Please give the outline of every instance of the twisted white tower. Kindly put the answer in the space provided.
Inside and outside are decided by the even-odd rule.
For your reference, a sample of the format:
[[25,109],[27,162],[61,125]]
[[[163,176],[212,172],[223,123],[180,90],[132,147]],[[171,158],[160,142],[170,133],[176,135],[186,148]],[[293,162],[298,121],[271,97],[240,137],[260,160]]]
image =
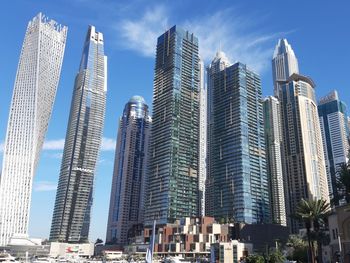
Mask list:
[[0,182],[0,246],[6,245],[13,234],[18,233],[23,234],[27,233],[33,179],[47,129],[52,110],[60,75],[66,41],[67,27],[58,24],[39,13],[28,25],[22,48],[18,66],[9,116]]

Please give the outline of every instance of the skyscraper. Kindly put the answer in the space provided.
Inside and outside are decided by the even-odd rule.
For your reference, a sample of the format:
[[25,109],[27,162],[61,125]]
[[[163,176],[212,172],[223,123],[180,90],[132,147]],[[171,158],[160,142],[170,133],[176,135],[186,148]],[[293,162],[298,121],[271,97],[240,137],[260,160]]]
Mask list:
[[279,39],[278,43],[274,51],[272,63],[273,78],[274,88],[274,94],[277,98],[279,95],[279,81],[285,81],[294,73],[299,73],[298,61],[293,50],[291,46],[286,39]]
[[285,197],[282,161],[282,138],[280,108],[280,104],[277,98],[270,96],[265,99],[263,104],[264,112],[265,142],[266,142],[267,170],[270,188],[270,200],[272,216],[272,222],[275,223],[286,226],[287,224],[286,220]]
[[93,182],[97,159],[101,143],[104,121],[107,85],[107,58],[104,54],[104,47],[103,34],[95,31],[95,26],[90,26],[88,30],[83,50],[79,71],[75,79],[75,83],[74,87],[69,120],[67,130],[63,155],[55,203],[50,236],[50,241],[73,242],[86,242],[88,239],[93,192]]
[[147,162],[149,137],[151,122],[151,118],[148,111],[148,107],[143,98],[139,96],[133,96],[125,106],[123,114],[119,122],[118,136],[117,141],[112,186],[109,211],[106,242],[124,245],[128,243],[128,233],[136,224],[143,224],[144,215],[145,195],[145,190],[147,179]]
[[50,118],[60,76],[67,34],[67,27],[60,25],[39,12],[28,24],[20,56],[9,115],[0,181],[0,246],[6,245],[13,234],[27,234],[33,178],[35,173]]
[[320,122],[322,137],[328,183],[328,187],[331,198],[339,199],[338,198],[336,183],[337,174],[341,167],[341,165],[348,162],[349,142],[348,144],[349,133],[347,111],[345,103],[339,99],[337,91],[332,91],[326,96],[320,99],[318,107],[318,113],[320,118]]
[[269,190],[266,169],[266,159],[261,86],[260,77],[240,62],[226,68],[225,57],[220,51],[208,70],[208,92],[212,96],[209,100],[211,104],[208,108],[211,110],[209,124],[210,124],[209,139],[210,150],[208,152],[209,167],[207,179],[207,203],[206,214],[218,218],[232,218],[236,221],[249,223],[270,222]]
[[323,199],[329,201],[329,198],[325,165],[321,133],[315,96],[315,85],[310,78],[297,74],[293,74],[286,83],[280,83],[281,90],[280,94],[282,123],[283,129],[284,158],[286,170],[286,178],[288,190],[287,193],[287,217],[291,220],[290,225],[293,233],[297,232],[300,226],[297,221],[293,219],[289,216],[295,214],[295,209],[302,198],[307,199]]
[[199,131],[199,183],[199,191],[198,195],[199,203],[199,216],[205,216],[205,185],[207,170],[207,163],[206,159],[207,151],[207,89],[205,83],[205,72],[204,63],[201,59],[199,63],[200,73],[200,90],[199,94],[200,98],[200,113],[199,120],[200,124]]
[[230,63],[224,52],[218,51],[214,59],[207,69],[207,173],[205,193],[206,197],[205,200],[205,204],[206,216],[209,209],[211,212],[214,206],[214,201],[211,197],[214,193],[209,192],[214,189],[210,185],[212,184],[210,174],[212,173],[212,169],[211,165],[212,163],[211,159],[212,155],[211,155],[213,144],[213,111],[213,85],[214,87],[213,77],[214,73],[217,73],[221,71],[230,66]]
[[283,150],[282,154],[285,168],[283,172],[285,180],[286,193],[285,197],[286,201],[287,223],[293,233],[297,232],[301,226],[291,215],[295,214],[295,209],[302,198],[307,199],[323,199],[329,201],[327,181],[321,133],[315,95],[315,85],[311,78],[298,74],[298,67],[297,60],[291,47],[285,39],[278,41],[272,60],[274,85],[278,88],[275,92],[280,101],[281,113],[281,124],[283,137]]
[[157,44],[155,70],[153,101],[152,132],[150,151],[149,187],[146,205],[145,224],[152,224],[154,218],[158,218],[157,223],[161,224],[174,221],[175,219],[198,214],[198,193],[199,159],[198,155],[199,139],[199,72],[198,39],[192,34],[176,26],[174,26],[158,38]]

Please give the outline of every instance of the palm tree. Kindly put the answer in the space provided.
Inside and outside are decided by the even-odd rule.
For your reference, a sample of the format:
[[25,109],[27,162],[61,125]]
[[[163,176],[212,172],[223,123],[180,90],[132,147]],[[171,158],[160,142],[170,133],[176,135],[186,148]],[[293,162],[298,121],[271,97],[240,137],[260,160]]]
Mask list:
[[[339,176],[337,179],[336,184],[338,192],[338,199],[343,198],[345,198],[346,202],[346,203],[350,203],[350,165],[345,163],[341,166],[340,172],[339,170],[338,174]],[[338,200],[337,200],[335,201],[340,201]]]
[[312,205],[309,200],[302,199],[299,203],[296,208],[296,212],[295,217],[304,223],[307,233],[309,257],[310,258],[312,263],[314,262],[314,251],[313,246],[311,240],[311,228],[313,220],[314,220],[313,213]]
[[314,262],[314,257],[315,259],[313,245],[311,236],[312,236],[311,228],[313,227],[316,237],[317,241],[318,255],[318,263],[322,263],[322,242],[321,233],[325,225],[325,221],[328,216],[330,208],[329,202],[328,204],[326,200],[319,199],[321,200],[308,200],[302,199],[298,205],[296,209],[296,217],[305,224],[306,229],[311,262]]

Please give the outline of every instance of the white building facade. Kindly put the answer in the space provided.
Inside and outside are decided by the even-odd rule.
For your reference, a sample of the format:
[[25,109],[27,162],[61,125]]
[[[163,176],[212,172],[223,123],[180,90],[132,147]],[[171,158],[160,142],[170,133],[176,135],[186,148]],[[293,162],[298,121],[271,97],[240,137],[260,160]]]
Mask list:
[[204,63],[201,59],[199,63],[200,71],[200,113],[199,120],[200,118],[199,137],[199,185],[198,183],[199,189],[199,216],[205,216],[205,184],[207,172],[207,164],[206,160],[207,150],[207,91],[205,83],[205,72]]
[[321,131],[320,127],[315,90],[315,84],[311,78],[298,74],[298,63],[293,50],[286,39],[281,39],[276,46],[272,61],[273,77],[275,89],[275,96],[279,99],[281,110],[281,125],[283,137],[282,144],[283,149],[282,153],[284,181],[285,185],[286,213],[288,225],[293,233],[297,233],[302,226],[299,222],[291,217],[295,212],[296,207],[302,198],[307,199],[323,199],[329,202],[329,196]]
[[270,194],[272,217],[272,222],[285,226],[287,225],[286,219],[285,198],[283,178],[282,155],[281,151],[282,149],[282,136],[281,127],[280,104],[277,98],[270,96],[265,99],[263,104],[264,110],[264,115],[265,137],[267,157],[267,166],[270,189]]
[[279,95],[279,81],[283,81],[287,80],[289,76],[290,76],[294,73],[299,73],[298,61],[293,50],[291,46],[286,39],[279,39],[278,43],[275,48],[273,56],[272,65],[273,78],[274,88],[274,94],[277,98]]
[[0,187],[0,245],[6,245],[14,234],[27,234],[28,225],[33,178],[35,173],[50,118],[60,76],[67,34],[67,27],[58,24],[40,13],[28,23],[28,25],[20,56],[9,115],[3,159]]

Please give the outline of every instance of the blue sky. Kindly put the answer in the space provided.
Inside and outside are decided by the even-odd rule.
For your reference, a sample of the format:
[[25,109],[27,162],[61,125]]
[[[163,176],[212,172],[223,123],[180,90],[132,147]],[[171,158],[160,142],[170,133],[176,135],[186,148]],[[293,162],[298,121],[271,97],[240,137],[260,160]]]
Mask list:
[[118,119],[128,99],[134,95],[142,95],[150,105],[152,101],[153,74],[156,37],[175,23],[195,33],[199,38],[201,55],[207,65],[214,56],[217,49],[225,51],[232,62],[239,61],[246,63],[261,74],[264,95],[270,95],[272,90],[271,59],[274,47],[279,37],[286,37],[291,44],[298,58],[301,73],[312,77],[316,84],[317,97],[325,96],[331,89],[337,89],[342,100],[350,104],[349,80],[350,42],[349,30],[350,20],[349,15],[350,5],[349,1],[221,1],[188,0],[170,1],[131,0],[127,1],[69,0],[56,1],[32,0],[13,0],[2,3],[0,19],[2,27],[2,40],[0,46],[0,84],[1,88],[0,105],[0,144],[4,142],[8,115],[20,50],[28,21],[38,13],[42,12],[60,23],[68,26],[68,37],[60,82],[46,140],[34,182],[29,232],[32,237],[48,237],[49,233],[61,158],[68,117],[74,79],[78,69],[84,38],[89,24],[95,25],[97,30],[104,33],[105,45],[105,52],[108,57],[108,84],[107,105],[103,145],[96,174],[93,212],[90,235],[92,241],[99,237],[105,239],[111,180],[113,168],[114,150]]

